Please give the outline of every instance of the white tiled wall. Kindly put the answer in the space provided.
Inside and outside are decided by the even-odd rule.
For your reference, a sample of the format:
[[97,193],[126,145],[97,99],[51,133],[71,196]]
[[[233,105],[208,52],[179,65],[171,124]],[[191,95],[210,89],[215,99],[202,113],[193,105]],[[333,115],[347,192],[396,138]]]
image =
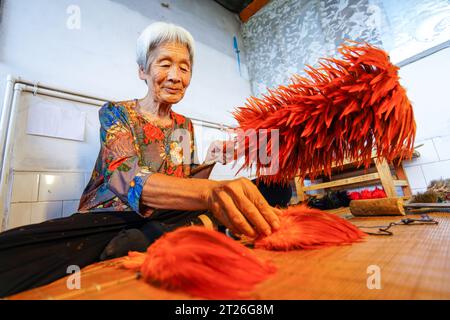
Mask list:
[[54,219],[62,217],[62,201],[54,201],[52,202],[36,202],[31,204],[31,217],[30,221],[33,225],[33,223],[39,223],[47,220]]
[[17,172],[14,176],[14,180],[12,198],[11,203],[23,202],[33,202],[38,201],[39,173],[31,173]]
[[412,159],[411,161],[404,161],[403,164],[413,193],[424,192],[432,180],[443,178],[443,179],[450,178],[450,135],[440,137],[436,137],[422,141],[417,141],[415,145],[425,144],[416,150],[421,154],[419,158]]
[[443,137],[439,137],[433,138],[433,142],[435,146],[438,156],[441,161],[446,160],[450,160],[450,135]]
[[83,189],[85,185],[85,173],[50,173],[48,174],[40,174],[39,185],[39,196],[38,201],[47,201],[70,200],[79,199],[82,193]]
[[427,184],[428,184],[433,180],[445,178],[449,178],[450,177],[449,173],[450,169],[450,160],[446,160],[448,161],[443,161],[422,165],[422,169],[424,173]]
[[47,172],[43,173],[35,172],[14,172],[13,187],[11,206],[7,228],[10,229],[24,225],[43,222],[47,220],[69,216],[77,211],[80,197],[84,188],[90,177],[90,173],[82,172]]
[[422,167],[419,165],[416,166],[404,167],[406,175],[407,175],[410,186],[413,189],[422,189],[427,187],[427,185],[424,174],[423,173]]
[[[36,223],[55,218],[65,217],[76,212],[81,194],[89,178],[98,154],[99,146],[98,134],[99,130],[98,111],[98,106],[71,102],[65,100],[30,94],[21,94],[21,102],[18,106],[11,163],[13,170],[13,179],[11,203],[6,229],[10,229],[25,224]],[[67,118],[68,123],[74,124],[70,122],[72,113],[76,112],[86,113],[86,128],[83,141],[77,141],[69,139],[63,139],[58,136],[29,134],[30,119],[34,119],[29,112],[30,106],[40,106],[44,108],[54,108],[51,110],[60,110]]]
[[22,226],[22,225],[26,225],[31,223],[31,207],[32,203],[12,203],[10,209],[9,217],[8,222],[8,229],[10,229]]
[[432,179],[450,178],[450,115],[449,111],[450,103],[448,98],[449,86],[450,65],[449,61],[450,55],[450,47],[442,50],[401,68],[399,72],[402,84],[407,91],[408,96],[413,106],[417,128],[415,145],[425,144],[416,150],[422,155],[417,159],[404,162],[409,180],[413,193],[424,191]]

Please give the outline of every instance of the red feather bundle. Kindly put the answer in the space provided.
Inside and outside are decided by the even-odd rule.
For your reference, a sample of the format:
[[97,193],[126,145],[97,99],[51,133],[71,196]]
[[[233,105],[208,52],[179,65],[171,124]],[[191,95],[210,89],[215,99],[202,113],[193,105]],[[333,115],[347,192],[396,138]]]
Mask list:
[[[127,260],[123,262],[123,267],[134,270],[140,270],[143,278],[148,282],[157,284],[165,289],[183,291],[195,296],[211,299],[234,299],[245,298],[255,285],[266,279],[277,270],[274,266],[261,260],[247,247],[216,231],[196,226],[181,228],[166,234],[149,247],[146,253],[130,252]],[[332,246],[350,244],[361,240],[366,235],[353,225],[338,216],[304,206],[294,206],[282,211],[280,228],[270,235],[254,239],[247,239],[258,248],[272,250],[314,249]]]
[[[371,162],[372,150],[376,149],[376,155],[391,161],[397,158],[411,158],[416,129],[412,107],[404,89],[400,84],[397,72],[399,68],[391,63],[386,52],[368,44],[355,43],[351,45],[343,45],[338,49],[343,59],[326,58],[319,61],[320,67],[306,70],[309,78],[294,76],[291,84],[270,91],[262,98],[250,97],[244,107],[239,108],[233,113],[240,130],[279,129],[279,170],[277,174],[264,176],[263,169],[268,166],[255,157],[261,144],[259,138],[254,141],[238,133],[238,142],[246,150],[244,167],[250,167],[256,163],[256,173],[260,179],[270,182],[286,182],[299,174],[303,179],[307,174],[312,178],[322,173],[330,175],[332,164],[342,165],[344,160],[356,161],[368,167]],[[266,149],[269,155],[271,152],[270,135]]]
[[255,285],[264,280],[276,271],[274,266],[261,260],[248,248],[219,232],[196,226],[181,228],[166,234],[149,247],[146,254],[135,252],[129,252],[129,260],[124,262],[123,266],[129,269],[140,270],[143,277],[147,282],[154,282],[167,289],[184,291],[195,296],[211,299],[233,299],[244,298]]
[[366,189],[361,191],[362,192],[350,192],[349,195],[350,199],[352,200],[369,199],[386,198],[387,196],[384,190],[377,187],[375,189],[371,191]]
[[298,249],[313,249],[339,245],[345,245],[362,240],[365,234],[352,224],[339,216],[316,209],[312,209],[302,205],[290,207],[282,212],[280,219],[281,225],[279,229],[274,232],[269,236],[261,237],[254,242],[256,248],[271,250],[282,250],[284,251]]

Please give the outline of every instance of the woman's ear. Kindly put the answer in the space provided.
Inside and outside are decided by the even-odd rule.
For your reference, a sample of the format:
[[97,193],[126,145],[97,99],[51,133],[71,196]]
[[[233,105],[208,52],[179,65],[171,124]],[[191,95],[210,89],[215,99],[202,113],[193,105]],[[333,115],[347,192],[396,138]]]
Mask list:
[[146,74],[143,69],[144,68],[140,67],[139,68],[138,74],[139,72],[139,78],[142,80],[146,80]]
[[147,76],[148,76],[142,67],[139,66],[139,70],[138,71],[139,77],[140,79],[145,81],[146,85],[147,83]]

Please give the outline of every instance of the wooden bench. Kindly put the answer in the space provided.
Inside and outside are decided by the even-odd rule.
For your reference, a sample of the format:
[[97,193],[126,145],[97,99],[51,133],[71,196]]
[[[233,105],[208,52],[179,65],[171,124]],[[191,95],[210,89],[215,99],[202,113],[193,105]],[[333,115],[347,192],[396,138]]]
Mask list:
[[[306,187],[300,177],[295,177],[295,184],[297,192],[297,197],[299,201],[304,201],[306,198],[306,191],[335,188],[340,189],[346,186],[353,188],[381,183],[382,186],[388,197],[395,197],[402,196],[397,193],[396,188],[400,186],[402,189],[404,197],[408,198],[412,195],[408,180],[404,170],[403,165],[392,164],[392,168],[395,173],[395,177],[391,171],[391,167],[384,158],[379,160],[373,153],[372,161],[376,168],[375,172],[368,173],[369,170],[361,170],[361,168],[357,168],[357,162],[344,161],[343,170],[346,170],[346,176],[347,177],[315,184]],[[340,167],[336,165],[332,167],[332,179],[334,175],[339,175]],[[362,175],[360,171],[364,171]]]

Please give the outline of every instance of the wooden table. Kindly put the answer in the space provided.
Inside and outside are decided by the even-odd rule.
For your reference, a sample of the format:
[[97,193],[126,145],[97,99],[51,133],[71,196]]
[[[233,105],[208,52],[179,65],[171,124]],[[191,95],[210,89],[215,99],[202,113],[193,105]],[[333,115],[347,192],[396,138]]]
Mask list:
[[[282,252],[255,250],[258,256],[272,260],[278,267],[278,273],[257,287],[251,296],[256,299],[450,299],[450,215],[446,213],[432,213],[428,215],[439,221],[439,225],[421,225],[393,226],[394,236],[368,236],[366,241],[349,246],[335,247],[317,250]],[[136,279],[133,272],[117,268],[122,258],[95,264],[82,270],[81,290],[67,290],[66,279],[61,279],[51,284],[12,296],[10,299],[191,299],[192,297],[181,293],[162,290]],[[354,218],[349,221],[357,225],[383,225],[393,221],[399,221],[400,217],[373,217],[369,218]],[[368,289],[367,278],[372,275],[373,266],[380,268],[381,289]]]

